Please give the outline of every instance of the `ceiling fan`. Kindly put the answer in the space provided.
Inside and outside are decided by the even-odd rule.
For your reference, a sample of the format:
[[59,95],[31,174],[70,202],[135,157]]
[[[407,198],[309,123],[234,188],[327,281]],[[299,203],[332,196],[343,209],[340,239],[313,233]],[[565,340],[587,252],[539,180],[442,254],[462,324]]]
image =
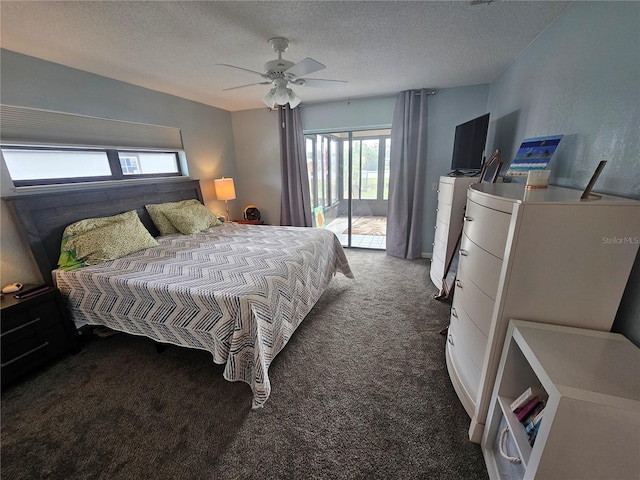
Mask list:
[[264,103],[272,109],[276,104],[281,105],[289,104],[292,109],[302,101],[287,84],[324,88],[332,88],[345,86],[347,82],[339,80],[331,80],[308,78],[300,78],[323,69],[327,67],[311,58],[306,58],[297,63],[282,59],[282,53],[289,48],[289,40],[283,37],[274,37],[267,42],[278,55],[278,59],[269,61],[264,66],[264,73],[228,64],[217,64],[245,71],[260,76],[264,81],[223,89],[227,91],[257,85],[273,85],[273,87],[263,98]]

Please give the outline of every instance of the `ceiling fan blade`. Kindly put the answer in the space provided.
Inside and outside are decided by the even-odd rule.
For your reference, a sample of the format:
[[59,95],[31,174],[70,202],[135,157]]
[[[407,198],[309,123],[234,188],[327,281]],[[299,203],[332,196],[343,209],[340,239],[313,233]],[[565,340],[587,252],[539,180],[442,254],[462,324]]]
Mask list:
[[327,67],[326,66],[310,58],[305,58],[285,71],[285,75],[290,75],[294,77],[299,77],[322,70]]
[[346,86],[348,82],[347,81],[335,80],[316,79],[306,78],[299,79],[294,83],[297,85],[313,87],[322,88],[340,88]]
[[269,85],[272,83],[269,81],[264,81],[266,82],[262,82],[247,84],[239,86],[227,88],[222,90],[222,91],[226,91],[238,89],[252,86],[257,85]]
[[244,68],[235,66],[228,64],[215,64],[218,65],[225,66],[236,69],[251,73],[257,75],[261,76],[263,78],[268,79],[270,78],[263,73],[252,70],[251,70]]

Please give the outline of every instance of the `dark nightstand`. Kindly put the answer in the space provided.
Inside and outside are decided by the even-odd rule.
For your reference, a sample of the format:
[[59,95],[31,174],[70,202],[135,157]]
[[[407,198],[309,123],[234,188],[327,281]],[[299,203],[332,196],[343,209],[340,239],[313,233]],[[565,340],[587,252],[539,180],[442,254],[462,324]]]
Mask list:
[[16,379],[68,352],[77,353],[79,346],[75,326],[68,316],[59,291],[53,288],[45,292],[22,300],[13,298],[13,294],[4,294],[1,303],[1,384],[3,388]]
[[233,223],[245,224],[256,225],[265,225],[264,221],[258,220],[234,220]]

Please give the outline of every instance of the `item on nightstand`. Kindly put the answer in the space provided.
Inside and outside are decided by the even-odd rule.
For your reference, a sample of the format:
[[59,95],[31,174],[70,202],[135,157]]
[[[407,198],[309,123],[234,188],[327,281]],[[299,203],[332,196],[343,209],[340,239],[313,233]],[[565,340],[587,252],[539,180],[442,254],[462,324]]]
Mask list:
[[2,288],[2,293],[5,294],[12,293],[20,291],[21,288],[22,290],[23,285],[19,283],[12,283]]
[[34,284],[28,284],[23,286],[23,289],[13,296],[17,299],[24,299],[46,292],[52,288],[45,284],[36,285]]
[[244,210],[243,212],[243,216],[244,220],[258,221],[261,220],[261,216],[260,212],[256,206],[252,205],[248,205]]

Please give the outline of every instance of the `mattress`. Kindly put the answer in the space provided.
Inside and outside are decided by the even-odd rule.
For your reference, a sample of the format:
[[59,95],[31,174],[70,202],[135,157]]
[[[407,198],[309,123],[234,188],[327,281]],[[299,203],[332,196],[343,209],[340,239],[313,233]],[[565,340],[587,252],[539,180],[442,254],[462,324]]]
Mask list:
[[159,342],[210,351],[216,364],[224,364],[224,378],[230,381],[244,381],[252,387],[254,408],[263,406],[272,391],[267,372],[270,364],[320,297],[334,275],[339,271],[349,278],[353,276],[341,245],[333,232],[314,228],[257,226],[227,223],[193,235],[170,235],[157,238],[159,245],[112,261],[71,271],[56,270],[54,274],[57,285],[67,302],[70,313],[76,325],[103,325],[118,331],[144,336]]

